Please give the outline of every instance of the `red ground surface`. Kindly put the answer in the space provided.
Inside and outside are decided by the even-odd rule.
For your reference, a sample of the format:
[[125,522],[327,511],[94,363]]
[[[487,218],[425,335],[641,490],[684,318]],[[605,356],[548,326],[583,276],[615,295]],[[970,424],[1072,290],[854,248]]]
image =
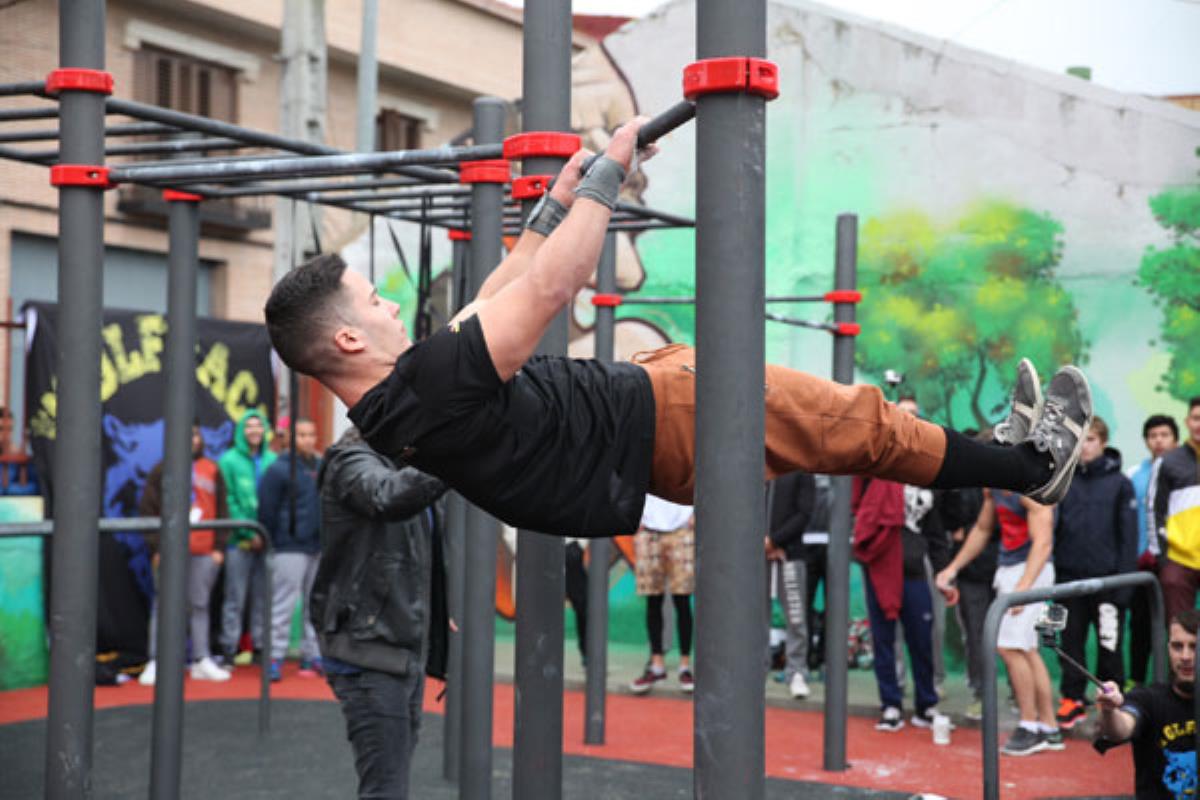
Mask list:
[[[766,714],[766,774],[779,779],[812,781],[906,792],[932,792],[949,797],[964,798],[980,797],[982,768],[979,730],[955,730],[951,746],[933,746],[929,732],[908,727],[897,733],[875,732],[872,719],[851,717],[848,728],[848,754],[852,769],[839,774],[822,771],[823,718],[819,712],[772,708]],[[564,752],[575,755],[690,768],[692,763],[692,707],[690,699],[609,695],[607,707],[607,743],[601,747],[582,744],[584,698],[580,692],[566,692],[564,706]],[[1121,749],[1101,758],[1084,740],[1069,740],[1065,751],[1020,758],[1001,757],[1002,796],[1006,798],[1132,794],[1133,772],[1129,753]],[[258,669],[238,669],[232,681],[221,684],[185,680],[185,696],[188,701],[251,699],[258,697]],[[47,712],[47,688],[0,692],[0,724],[43,718]],[[294,664],[287,664],[284,681],[271,687],[272,698],[334,701],[324,680],[297,677]],[[154,690],[131,683],[117,687],[97,687],[94,702],[97,709],[152,703]],[[497,746],[512,747],[513,690],[510,684],[496,685],[494,741]],[[425,709],[440,714],[439,685],[431,683],[426,693]]]

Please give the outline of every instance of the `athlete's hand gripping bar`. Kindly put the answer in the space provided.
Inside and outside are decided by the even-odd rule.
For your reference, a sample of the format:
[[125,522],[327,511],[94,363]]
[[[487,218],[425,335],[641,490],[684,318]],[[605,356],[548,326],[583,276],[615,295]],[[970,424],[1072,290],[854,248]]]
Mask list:
[[[670,107],[665,111],[649,120],[638,130],[637,143],[637,149],[641,150],[652,144],[663,136],[693,119],[696,113],[695,103],[689,100],[683,100]],[[597,154],[589,157],[582,165],[581,172],[586,174],[601,154]]]

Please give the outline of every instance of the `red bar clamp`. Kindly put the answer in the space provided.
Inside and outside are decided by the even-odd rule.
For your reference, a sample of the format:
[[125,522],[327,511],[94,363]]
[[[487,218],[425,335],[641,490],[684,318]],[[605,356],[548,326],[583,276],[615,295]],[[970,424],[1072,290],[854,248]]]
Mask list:
[[470,241],[472,238],[472,232],[469,230],[452,228],[448,230],[448,237],[450,241]]
[[52,186],[97,187],[105,189],[114,188],[116,184],[110,181],[109,174],[109,168],[104,166],[57,164],[50,168],[50,182]]
[[857,323],[845,322],[840,322],[833,325],[833,332],[838,335],[851,336],[856,336],[860,334],[861,330],[861,325]]
[[513,199],[520,200],[539,198],[547,191],[553,176],[547,175],[529,175],[517,178],[512,181],[511,193]]
[[857,290],[835,290],[825,293],[824,298],[826,302],[837,303],[859,303],[862,299],[862,293]]
[[464,162],[460,164],[460,182],[465,184],[480,183],[507,183],[511,175],[511,168],[509,162],[503,158],[493,160],[487,160]]
[[167,202],[201,202],[205,198],[198,194],[169,189],[164,189],[162,193],[162,199]]
[[60,68],[49,73],[45,82],[45,93],[55,95],[64,90],[97,92],[108,95],[113,94],[114,82],[111,73],[100,70],[77,68]]
[[683,77],[683,93],[686,99],[694,100],[699,95],[714,93],[741,92],[763,96],[769,100],[774,99],[779,95],[778,65],[764,59],[748,57],[727,57],[701,60],[684,67]]
[[529,157],[554,157],[569,158],[582,147],[582,140],[579,135],[560,132],[525,132],[504,139],[502,152],[506,159],[521,159]]
[[591,302],[593,306],[602,307],[610,307],[614,308],[622,304],[622,296],[618,294],[613,294],[597,293],[592,295]]

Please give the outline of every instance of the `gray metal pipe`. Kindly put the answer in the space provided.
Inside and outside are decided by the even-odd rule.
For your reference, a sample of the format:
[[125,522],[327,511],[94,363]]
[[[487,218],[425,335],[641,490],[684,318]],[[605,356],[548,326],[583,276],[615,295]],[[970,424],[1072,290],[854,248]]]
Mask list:
[[186,635],[182,622],[187,616],[189,514],[191,501],[192,425],[194,414],[194,393],[196,309],[199,233],[199,211],[197,202],[175,201],[168,203],[169,246],[167,316],[168,327],[165,358],[166,395],[164,451],[162,484],[163,500],[163,523],[160,537],[157,603],[160,621],[157,646],[158,677],[155,683],[151,751],[150,796],[156,800],[169,800],[180,796],[183,722],[183,682]]
[[[494,640],[496,548],[500,523],[472,504],[467,511],[466,538],[472,544],[466,549],[463,639],[463,705],[462,742],[460,750],[459,790],[461,800],[487,800],[491,796],[492,762]],[[502,248],[501,231],[503,188],[498,184],[479,183],[472,186],[472,238],[470,242],[470,279],[467,299],[474,298],[487,275],[499,262]],[[503,135],[507,104],[498,98],[486,97],[474,101],[475,142],[498,143]]]
[[[328,146],[249,129],[233,124],[142,103],[109,97],[105,105],[109,113],[116,113],[147,121],[155,121],[187,130],[232,138],[251,144],[310,155],[335,155],[343,152]],[[458,183],[458,178],[453,172],[420,166],[411,166],[397,172],[429,182]]]
[[230,162],[214,159],[192,166],[178,166],[168,162],[124,165],[111,169],[110,176],[117,182],[186,184],[200,182],[218,183],[274,177],[310,177],[326,175],[353,175],[392,170],[410,166],[451,165],[466,161],[502,158],[502,144],[498,143],[454,148],[446,146],[422,150],[313,156],[267,156]]
[[[563,687],[565,564],[563,540],[542,533],[523,530],[518,532],[516,602],[514,730],[512,796],[520,800],[558,800],[562,795]],[[570,0],[525,0],[523,21],[523,84],[522,131],[570,131],[572,17]],[[543,355],[566,356],[570,325],[564,308],[544,333],[537,352]],[[523,159],[523,174],[557,174],[565,160],[558,158],[535,157]],[[523,209],[527,215],[536,200],[526,200]]]
[[[91,796],[96,622],[95,605],[98,589],[98,540],[95,533],[101,502],[100,406],[99,402],[104,248],[104,190],[100,187],[64,186],[59,188],[58,290],[61,328],[56,348],[56,366],[58,379],[57,446],[60,456],[53,465],[53,517],[61,525],[51,543],[54,572],[51,583],[48,637],[50,642],[49,697],[45,759],[45,796],[54,800]],[[62,134],[60,150],[68,163],[91,165],[104,164],[104,96],[93,92],[63,90],[59,100]],[[105,69],[106,10],[104,0],[79,0],[58,17],[60,67]]]
[[376,122],[376,101],[378,90],[378,65],[377,52],[379,9],[378,0],[363,0],[360,47],[357,65],[356,144],[356,150],[360,152],[370,152],[376,148],[375,136]]
[[[156,123],[131,123],[107,126],[105,130],[106,137],[114,137],[158,134],[175,132],[176,129]],[[31,129],[0,133],[0,142],[6,143],[36,141],[53,141],[58,140],[60,133],[58,129]]]
[[[163,155],[175,153],[238,149],[249,146],[236,140],[223,138],[209,138],[205,139],[181,139],[106,146],[105,156]],[[32,150],[23,152],[27,157],[39,160],[67,162],[63,161],[59,150]]]
[[[825,600],[825,676],[824,750],[823,769],[830,771],[847,770],[846,722],[848,710],[847,645],[845,632],[849,625],[850,543],[852,534],[851,501],[852,478],[845,476],[831,477],[833,496],[830,525],[830,537],[826,555]],[[856,289],[857,257],[857,216],[850,214],[842,214],[837,217],[834,289],[851,290]],[[833,380],[849,385],[854,380],[854,340],[853,336],[835,335],[833,345]],[[854,322],[855,306],[851,303],[836,303],[834,307],[834,322]]]
[[26,81],[22,82],[0,84],[0,96],[11,96],[30,95],[45,96],[45,81]]
[[1044,588],[1000,595],[993,600],[986,614],[983,632],[983,728],[984,800],[996,800],[1000,797],[999,784],[999,761],[997,677],[997,642],[1000,624],[1005,613],[1012,607],[1043,601],[1053,601],[1091,595],[1124,588],[1140,588],[1150,592],[1152,641],[1155,682],[1164,682],[1167,678],[1166,624],[1161,588],[1156,577],[1149,572],[1136,572],[1112,576],[1075,581]]
[[[612,539],[598,538],[589,541],[587,626],[586,650],[587,654],[584,729],[584,743],[604,745],[606,734],[606,690],[607,668],[609,567],[612,551]],[[596,310],[594,335],[595,359],[607,363],[614,361],[615,307],[599,306]],[[603,294],[616,293],[616,235],[610,232],[606,236],[597,272],[597,292]]]
[[50,119],[59,117],[59,109],[57,105],[52,107],[38,108],[14,109],[6,109],[0,110],[0,122],[39,119]]
[[[696,102],[696,342],[697,346],[696,407],[697,630],[694,752],[696,797],[762,799],[765,793],[764,678],[766,575],[760,536],[733,536],[733,532],[766,530],[763,470],[765,350],[763,314],[765,290],[765,100],[760,96],[738,93],[701,95]],[[697,11],[697,58],[766,55],[766,0],[699,0]],[[729,603],[730,591],[752,602]]]
[[[313,195],[314,202],[317,195],[327,192],[360,192],[367,188],[379,189],[401,187],[425,188],[427,186],[411,178],[373,178],[368,181],[360,180],[351,181],[333,180],[292,181],[269,184],[252,184],[227,187],[197,187],[192,191],[202,191],[207,197],[232,197],[270,195]],[[436,184],[433,186],[456,189],[461,187]]]

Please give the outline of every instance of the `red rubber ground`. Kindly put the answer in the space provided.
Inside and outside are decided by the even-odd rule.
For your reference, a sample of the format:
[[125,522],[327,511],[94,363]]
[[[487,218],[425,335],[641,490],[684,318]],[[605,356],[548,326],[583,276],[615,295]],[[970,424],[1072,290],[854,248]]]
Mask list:
[[[885,734],[873,729],[874,720],[858,717],[849,719],[849,759],[853,767],[842,774],[822,771],[822,714],[815,712],[770,707],[766,719],[767,774],[774,777],[916,793],[931,792],[950,797],[971,798],[981,795],[980,731],[954,730],[952,746],[932,746],[930,732],[909,727],[897,733]],[[692,763],[692,706],[689,699],[676,697],[609,695],[607,710],[607,742],[603,747],[582,744],[584,698],[580,692],[565,693],[564,751],[570,754],[689,768]],[[1133,793],[1133,770],[1128,750],[1117,750],[1102,758],[1084,740],[1069,740],[1065,751],[1020,758],[1001,757],[1002,797],[1011,798],[1089,796]],[[184,682],[187,701],[250,699],[258,697],[258,669],[242,668],[229,683]],[[0,724],[46,717],[47,688],[0,692]],[[283,682],[272,686],[272,698],[334,701],[324,680],[299,678],[289,662]],[[94,703],[98,709],[153,702],[153,689],[130,683],[120,687],[97,687]],[[498,684],[495,693],[495,745],[512,747],[512,685]],[[439,685],[431,683],[426,693],[425,710],[440,714]]]

